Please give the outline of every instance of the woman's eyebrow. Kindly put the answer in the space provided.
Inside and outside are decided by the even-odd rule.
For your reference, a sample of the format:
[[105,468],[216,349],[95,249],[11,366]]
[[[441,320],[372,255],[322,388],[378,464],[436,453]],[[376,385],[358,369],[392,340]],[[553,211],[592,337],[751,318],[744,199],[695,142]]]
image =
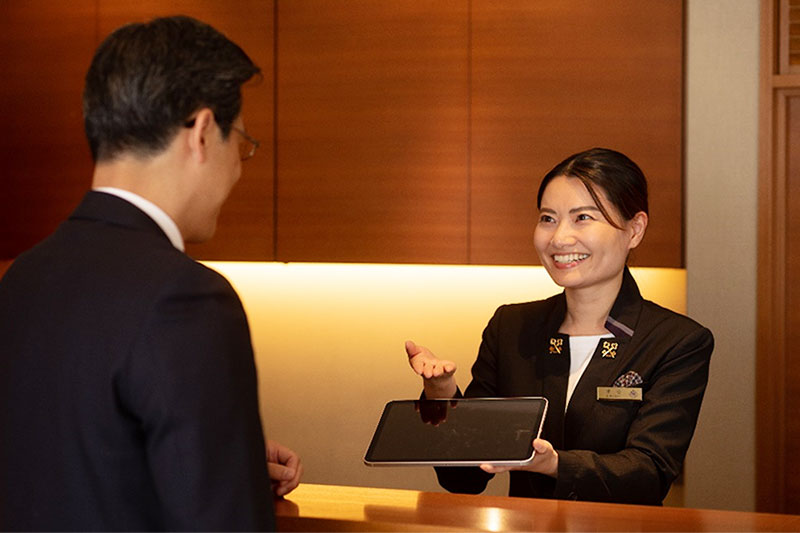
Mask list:
[[[593,211],[602,212],[597,206],[591,205],[586,206],[582,206],[573,208],[569,210],[569,213],[572,214],[583,211]],[[542,207],[539,211],[543,213],[550,213],[555,214],[557,210],[547,207]]]
[[587,211],[585,210],[594,211],[601,212],[601,211],[598,207],[593,205],[588,205],[590,206],[584,206],[573,208],[569,210],[569,213],[572,214],[582,211]]

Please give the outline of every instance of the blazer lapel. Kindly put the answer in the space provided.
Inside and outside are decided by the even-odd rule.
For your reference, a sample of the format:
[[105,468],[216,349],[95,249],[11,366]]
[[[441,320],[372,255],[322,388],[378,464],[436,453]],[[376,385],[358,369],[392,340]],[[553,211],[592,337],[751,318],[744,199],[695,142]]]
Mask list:
[[541,381],[542,386],[541,395],[548,399],[548,412],[544,425],[542,436],[553,444],[557,448],[561,448],[564,440],[564,414],[566,399],[566,392],[570,366],[570,353],[568,336],[558,333],[558,329],[563,321],[566,310],[566,300],[563,293],[555,297],[555,304],[548,317],[546,326],[543,330],[544,335],[535,341],[534,347],[538,352],[535,358],[536,374]]
[[630,348],[642,307],[642,298],[635,282],[626,266],[623,276],[622,286],[606,322],[606,329],[614,334],[614,337],[601,339],[585,371],[574,390],[565,419],[565,442],[568,446],[579,438],[585,425],[578,420],[576,413],[585,413],[585,417],[594,417],[593,411],[598,404],[597,395],[597,387],[612,387],[617,378],[629,370],[636,370],[629,367],[634,353]]
[[[582,413],[589,418],[593,416],[592,412],[597,405],[597,387],[611,387],[618,376],[627,370],[632,352],[628,350],[630,338],[613,337],[601,339],[586,369],[580,379],[574,391],[565,416],[565,442],[568,446],[579,437],[585,425],[576,419],[576,413]],[[609,355],[614,352],[613,358]]]

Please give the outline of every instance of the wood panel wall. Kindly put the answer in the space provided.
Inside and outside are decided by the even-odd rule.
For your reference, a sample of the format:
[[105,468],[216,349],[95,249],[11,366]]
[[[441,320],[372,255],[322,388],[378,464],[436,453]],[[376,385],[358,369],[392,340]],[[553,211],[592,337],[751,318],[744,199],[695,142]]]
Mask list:
[[4,168],[0,186],[0,257],[14,257],[46,236],[72,211],[91,184],[92,162],[83,131],[81,96],[84,76],[96,47],[113,29],[127,22],[142,21],[158,16],[181,13],[209,21],[240,44],[262,69],[263,77],[245,88],[245,124],[249,132],[263,143],[255,158],[244,164],[242,178],[223,209],[216,237],[206,245],[189,247],[189,252],[197,256],[236,259],[273,259],[273,169],[273,0],[241,0],[234,7],[212,0],[142,0],[135,2],[116,0],[79,0],[67,3],[42,0],[8,0],[0,3],[0,41],[3,52],[0,61],[0,113],[5,123],[0,151]]
[[211,0],[76,0],[67,7],[42,1],[9,0],[0,4],[0,23],[4,53],[0,68],[8,83],[0,87],[0,106],[13,127],[2,144],[7,178],[0,183],[0,257],[13,257],[51,232],[77,202],[90,181],[91,167],[79,117],[82,77],[98,41],[120,23],[180,12],[209,21],[242,45],[265,71],[260,85],[245,88],[245,119],[248,130],[263,143],[255,158],[244,165],[243,178],[222,213],[217,236],[210,243],[188,249],[192,255],[205,259],[512,264],[537,263],[532,245],[536,187],[543,173],[569,154],[598,145],[625,151],[643,167],[651,182],[651,223],[646,241],[634,255],[634,265],[679,267],[683,265],[682,152],[682,2],[562,0],[425,0],[416,2],[356,0],[244,0],[233,5]]
[[800,360],[795,355],[800,342],[800,256],[800,130],[800,77],[786,60],[788,41],[780,36],[786,27],[789,0],[761,0],[761,58],[759,188],[759,244],[756,391],[758,416],[756,420],[757,440],[756,471],[757,511],[800,514],[800,480],[796,474],[800,469]]
[[473,3],[472,28],[471,238],[470,261],[476,263],[539,263],[531,243],[536,214],[535,198],[540,179],[561,160],[574,153],[597,146],[612,148],[626,153],[641,166],[649,180],[651,199],[650,225],[645,240],[631,257],[635,265],[679,266],[683,265],[682,226],[682,88],[683,18],[682,2],[648,2],[576,0],[568,2],[552,1],[504,0]]
[[375,2],[371,0],[327,0],[321,17],[319,1],[280,2],[278,10],[278,179],[277,256],[278,260],[450,263],[468,263],[467,249],[469,88],[469,26],[468,3],[460,0],[400,2]]
[[11,258],[47,235],[68,215],[90,184],[92,165],[88,147],[82,136],[81,96],[83,77],[96,44],[95,31],[96,14],[94,2],[61,3],[44,0],[0,1],[0,80],[0,115],[3,124],[0,145],[0,257]]

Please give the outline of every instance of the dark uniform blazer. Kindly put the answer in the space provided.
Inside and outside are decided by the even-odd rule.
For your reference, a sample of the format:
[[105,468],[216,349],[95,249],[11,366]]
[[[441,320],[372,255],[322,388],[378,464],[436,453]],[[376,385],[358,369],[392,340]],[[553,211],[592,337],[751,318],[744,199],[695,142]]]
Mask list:
[[[560,455],[557,479],[539,474],[518,471],[510,472],[510,495],[519,496],[649,504],[660,504],[679,473],[693,433],[707,382],[713,339],[711,332],[690,319],[643,299],[629,271],[625,269],[622,286],[605,326],[615,337],[601,339],[565,410],[567,384],[570,368],[569,337],[558,333],[566,312],[566,299],[563,293],[545,300],[499,307],[484,332],[479,354],[472,368],[473,378],[464,395],[471,397],[545,396],[550,402],[542,437],[551,442]],[[437,468],[440,484],[449,491],[476,493],[483,491],[491,476],[476,468]],[[598,387],[641,388],[641,400],[618,400],[598,399]]]
[[259,530],[275,528],[271,492],[258,405],[256,374],[247,320],[237,294],[223,277],[189,258],[174,247],[154,221],[129,202],[105,193],[89,192],[74,213],[54,234],[15,261],[0,283],[0,530]]

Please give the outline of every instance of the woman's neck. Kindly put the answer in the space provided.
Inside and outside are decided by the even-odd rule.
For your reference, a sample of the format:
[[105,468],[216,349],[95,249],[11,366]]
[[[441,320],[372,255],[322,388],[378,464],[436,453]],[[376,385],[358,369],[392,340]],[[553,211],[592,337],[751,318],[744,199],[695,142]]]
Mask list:
[[566,288],[565,293],[567,304],[567,309],[564,321],[558,331],[570,335],[597,335],[609,333],[605,326],[608,316],[620,290],[622,281],[622,272],[619,276],[602,285],[585,288]]

